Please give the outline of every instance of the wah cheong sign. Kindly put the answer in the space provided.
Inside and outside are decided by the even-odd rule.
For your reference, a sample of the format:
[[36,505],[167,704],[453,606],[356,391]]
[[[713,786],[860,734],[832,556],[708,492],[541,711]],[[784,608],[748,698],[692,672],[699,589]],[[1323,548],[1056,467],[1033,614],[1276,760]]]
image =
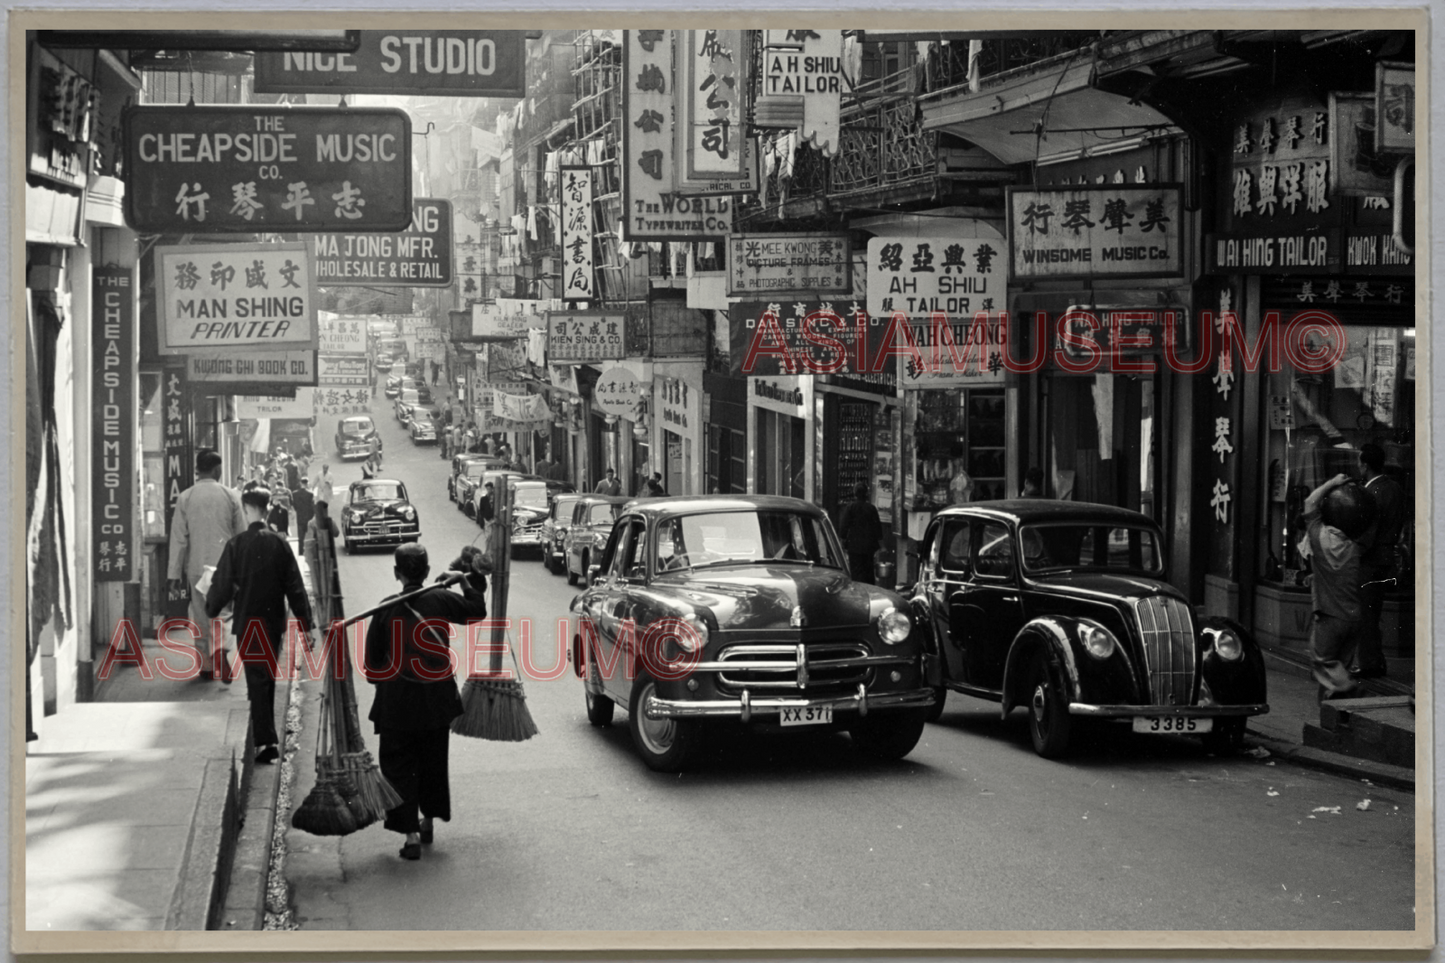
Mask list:
[[1092,276],[1133,277],[1180,277],[1183,273],[1180,189],[1177,185],[1113,184],[1044,190],[1007,189],[1007,213],[1011,278],[1015,279]]
[[326,231],[403,231],[411,222],[411,125],[407,113],[393,108],[304,108],[261,106],[129,107],[124,118],[125,221],[140,233],[304,233]]

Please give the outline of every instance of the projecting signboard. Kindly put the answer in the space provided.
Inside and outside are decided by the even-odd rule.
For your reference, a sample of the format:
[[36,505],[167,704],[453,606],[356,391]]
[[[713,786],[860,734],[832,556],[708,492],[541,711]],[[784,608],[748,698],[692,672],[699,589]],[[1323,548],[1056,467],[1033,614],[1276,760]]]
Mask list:
[[154,250],[159,321],[159,351],[163,354],[190,353],[197,350],[242,349],[247,352],[308,349],[314,355],[318,345],[315,289],[306,247],[303,243],[251,244],[163,246]]
[[1069,276],[1176,277],[1183,275],[1180,188],[1176,185],[1111,184],[1046,190],[1006,188],[1011,278],[1019,279]]
[[317,234],[312,239],[317,281],[320,286],[361,285],[384,287],[445,287],[452,285],[452,212],[450,200],[417,197],[413,203],[413,215],[409,228],[399,233]]
[[425,96],[524,97],[525,31],[419,30],[362,30],[355,53],[259,52],[255,59],[255,91],[263,93],[406,94]]
[[547,313],[547,359],[549,363],[587,363],[608,359],[621,360],[625,355],[624,343],[627,317],[620,311],[591,310],[587,311],[552,311]]
[[848,295],[852,289],[850,240],[847,235],[789,234],[730,235],[728,243],[727,293],[729,297],[822,294]]
[[867,304],[870,315],[887,318],[898,312],[914,317],[926,317],[938,312],[955,317],[998,310],[1004,305],[1005,283],[1000,239],[938,235],[919,237],[874,237],[867,244]]
[[404,231],[412,221],[411,124],[407,113],[393,108],[303,108],[258,106],[146,106],[129,108],[124,115],[125,220],[134,230],[144,233],[211,233]]
[[316,351],[309,350],[239,353],[232,349],[199,350],[186,354],[185,379],[192,384],[215,383],[276,386],[282,385],[313,386],[317,383]]

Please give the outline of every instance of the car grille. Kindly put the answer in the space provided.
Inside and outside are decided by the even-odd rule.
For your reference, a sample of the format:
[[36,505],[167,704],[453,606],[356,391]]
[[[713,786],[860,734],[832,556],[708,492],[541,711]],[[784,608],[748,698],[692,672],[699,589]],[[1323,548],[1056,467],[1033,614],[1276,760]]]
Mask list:
[[871,682],[872,670],[866,666],[837,666],[833,662],[868,656],[868,647],[855,643],[813,643],[804,645],[806,656],[805,682],[800,686],[800,673],[797,666],[798,645],[776,644],[740,644],[727,647],[719,654],[718,661],[778,662],[778,669],[745,669],[719,672],[717,679],[722,688],[806,691],[811,694],[821,694],[831,691],[853,691],[860,682]]
[[1186,705],[1191,704],[1194,684],[1195,642],[1190,609],[1183,601],[1167,596],[1157,595],[1140,600],[1135,605],[1141,633],[1145,663],[1149,676],[1149,693],[1154,705]]

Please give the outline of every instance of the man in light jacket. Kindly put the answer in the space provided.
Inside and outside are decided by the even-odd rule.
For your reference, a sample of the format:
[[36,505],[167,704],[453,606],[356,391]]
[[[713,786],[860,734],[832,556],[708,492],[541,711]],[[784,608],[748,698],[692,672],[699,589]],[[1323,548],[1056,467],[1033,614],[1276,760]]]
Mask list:
[[216,677],[217,671],[213,666],[213,654],[220,657],[219,677],[226,682],[231,681],[225,669],[229,663],[224,632],[213,634],[211,622],[206,613],[205,592],[196,587],[207,566],[216,566],[226,543],[246,528],[238,493],[220,484],[222,456],[214,450],[202,450],[196,458],[196,482],[179,495],[172,519],[167,577],[171,590],[178,590],[184,584],[189,590],[188,618],[196,630],[195,638],[201,665],[200,678],[207,680]]

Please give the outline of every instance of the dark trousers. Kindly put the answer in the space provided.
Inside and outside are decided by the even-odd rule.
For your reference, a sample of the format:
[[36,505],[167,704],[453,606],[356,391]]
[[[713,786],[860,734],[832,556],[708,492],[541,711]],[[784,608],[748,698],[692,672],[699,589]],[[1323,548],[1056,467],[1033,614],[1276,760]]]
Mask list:
[[1349,676],[1348,666],[1355,649],[1360,623],[1332,617],[1316,610],[1313,615],[1310,636],[1310,651],[1313,675],[1319,685],[1321,698],[1351,692],[1358,688],[1358,683]]
[[862,553],[849,552],[848,557],[850,572],[854,581],[870,584],[875,584],[876,580],[874,565],[874,553],[870,552]]
[[278,745],[279,741],[275,723],[275,699],[276,681],[272,674],[271,666],[264,661],[242,660],[249,704],[253,741],[258,748],[269,745]]
[[451,816],[448,769],[448,745],[449,729],[403,730],[379,728],[379,765],[382,773],[403,799],[400,805],[388,811],[384,823],[385,829],[402,834],[420,832],[419,816],[449,821]]
[[1382,585],[1368,585],[1359,591],[1362,608],[1362,619],[1359,625],[1355,663],[1360,670],[1367,673],[1386,669],[1386,662],[1382,649],[1382,637],[1380,627],[1385,591]]

